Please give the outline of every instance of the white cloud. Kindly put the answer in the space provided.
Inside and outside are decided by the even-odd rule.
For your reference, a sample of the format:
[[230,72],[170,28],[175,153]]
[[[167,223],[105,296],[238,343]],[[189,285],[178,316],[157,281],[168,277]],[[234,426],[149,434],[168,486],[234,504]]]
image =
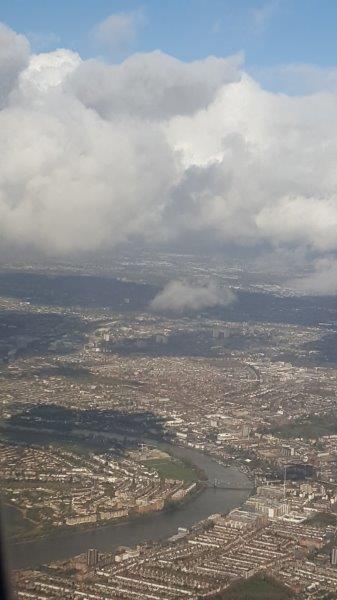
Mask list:
[[0,112],[0,237],[3,244],[33,246],[45,252],[62,253],[113,246],[120,242],[135,239],[146,242],[185,243],[207,241],[209,247],[216,244],[294,248],[323,254],[337,252],[337,93],[332,89],[305,96],[295,97],[267,91],[243,71],[240,56],[225,59],[212,57],[190,63],[180,61],[160,52],[133,55],[119,65],[109,66],[98,60],[85,61],[68,49],[29,56],[29,45],[23,37],[2,26],[0,32],[0,74],[0,92],[3,108]]
[[169,282],[162,291],[158,293],[151,303],[151,307],[157,311],[168,311],[180,312],[186,310],[197,310],[217,306],[227,306],[235,300],[235,296],[233,292],[227,288],[220,289],[212,282],[205,286],[193,285],[182,281],[177,280]]
[[21,75],[19,80],[18,91],[25,94],[28,99],[39,93],[45,93],[51,88],[56,88],[61,85],[70,74],[80,65],[81,61],[80,56],[76,53],[69,50],[62,49],[47,53],[42,53],[32,56],[28,66]]
[[17,34],[5,25],[0,22],[0,109],[7,99],[8,95],[15,86],[18,76],[28,63],[29,53],[29,44],[27,39],[23,36]]
[[135,54],[116,67],[94,60],[86,61],[74,72],[70,82],[71,89],[82,103],[89,108],[93,108],[102,116],[108,118],[123,114],[152,120],[163,119],[176,115],[191,114],[207,106],[214,98],[218,90],[225,84],[239,78],[242,61],[242,54],[225,59],[219,59],[212,57],[190,63],[185,63],[158,51],[145,54]]
[[193,116],[173,118],[167,125],[167,134],[171,145],[181,152],[185,168],[183,176],[176,187],[166,208],[167,221],[176,223],[179,233],[208,231],[210,236],[223,242],[251,245],[266,241],[275,244],[305,245],[319,251],[337,248],[337,194],[337,176],[334,165],[334,156],[337,140],[333,124],[337,122],[337,95],[325,93],[299,98],[294,98],[266,92],[246,75],[240,81],[224,86],[210,106]]
[[110,15],[94,27],[92,34],[96,43],[112,51],[123,49],[131,44],[134,40],[138,29],[143,25],[145,20],[143,11],[140,9],[128,13],[124,12],[112,14]]

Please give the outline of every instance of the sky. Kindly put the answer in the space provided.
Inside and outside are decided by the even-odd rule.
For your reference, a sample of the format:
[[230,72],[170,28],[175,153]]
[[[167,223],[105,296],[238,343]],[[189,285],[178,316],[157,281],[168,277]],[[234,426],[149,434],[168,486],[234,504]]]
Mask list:
[[[127,242],[190,251],[197,248],[227,252],[265,250],[266,260],[310,262],[313,272],[304,280],[293,280],[292,285],[306,293],[337,293],[337,70],[335,26],[337,3],[308,0],[268,0],[263,2],[184,0],[133,2],[96,1],[66,2],[1,0],[0,21],[0,249],[61,256],[116,247]],[[218,293],[210,287],[206,293],[214,299]]]
[[[94,41],[91,33],[96,24],[102,21],[112,14],[137,12],[143,15],[136,25],[136,35],[126,52],[135,51],[146,52],[159,49],[184,61],[188,61],[208,55],[224,56],[241,51],[245,51],[247,67],[254,69],[292,63],[302,63],[328,67],[332,65],[337,52],[336,22],[337,18],[337,3],[330,0],[193,0],[148,0],[141,3],[134,0],[29,0],[2,0],[0,7],[0,20],[31,38],[33,50],[50,50],[61,46],[77,51],[84,58],[104,52]],[[116,61],[121,56],[113,56]]]

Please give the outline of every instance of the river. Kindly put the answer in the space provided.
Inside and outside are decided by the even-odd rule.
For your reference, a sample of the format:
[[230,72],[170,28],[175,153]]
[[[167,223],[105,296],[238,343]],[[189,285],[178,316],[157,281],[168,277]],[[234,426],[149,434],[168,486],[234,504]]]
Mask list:
[[[189,527],[215,513],[225,513],[243,503],[249,494],[248,490],[228,490],[216,488],[207,488],[187,502],[177,510],[151,514],[141,519],[130,522],[123,522],[85,531],[75,531],[57,536],[53,536],[29,541],[10,544],[8,548],[9,561],[11,568],[33,568],[45,563],[69,558],[84,552],[91,547],[95,547],[101,552],[112,552],[119,546],[132,546],[152,540],[156,541],[167,538],[176,533],[179,527]],[[216,479],[227,482],[234,487],[247,486],[251,485],[247,477],[240,471],[234,467],[224,467],[205,454],[196,450],[173,446],[168,446],[169,452],[179,458],[190,460],[205,472],[210,482]]]

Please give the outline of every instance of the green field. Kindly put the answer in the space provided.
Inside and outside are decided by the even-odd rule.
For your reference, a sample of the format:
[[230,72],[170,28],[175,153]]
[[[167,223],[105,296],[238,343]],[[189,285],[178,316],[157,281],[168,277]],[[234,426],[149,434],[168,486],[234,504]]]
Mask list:
[[337,525],[337,515],[336,515],[329,513],[320,512],[308,519],[308,523],[311,525],[322,527],[327,527],[325,526],[331,525],[336,527]]
[[23,518],[21,511],[12,505],[5,504],[3,505],[4,529],[5,537],[18,540],[40,533],[41,529],[38,524],[34,522],[28,518]]
[[284,425],[280,427],[269,430],[270,433],[283,438],[293,438],[316,439],[326,435],[337,434],[337,416],[334,414],[320,416],[312,415],[310,417],[299,419],[290,424]]
[[289,600],[296,597],[287,587],[273,579],[256,575],[246,580],[235,583],[227,590],[221,594],[217,596],[215,600]]
[[160,477],[168,479],[174,479],[186,482],[187,483],[196,481],[199,479],[198,472],[194,469],[192,465],[186,464],[176,459],[164,458],[166,459],[153,459],[142,462],[146,466],[155,469],[159,473]]

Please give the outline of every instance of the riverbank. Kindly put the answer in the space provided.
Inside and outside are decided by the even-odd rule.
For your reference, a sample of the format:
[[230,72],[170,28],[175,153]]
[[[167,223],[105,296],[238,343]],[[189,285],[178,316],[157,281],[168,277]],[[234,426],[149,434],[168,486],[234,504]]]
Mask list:
[[[114,525],[122,522],[129,523],[143,519],[145,514],[150,515],[157,512],[162,512],[175,509],[192,499],[194,495],[201,492],[207,479],[206,473],[187,458],[177,458],[172,452],[171,446],[168,453],[157,450],[152,451],[156,459],[138,460],[148,468],[155,471],[163,481],[167,479],[176,480],[184,489],[188,486],[185,497],[176,500],[170,496],[166,497],[164,507],[159,510],[154,508],[143,513],[139,512],[134,506],[129,506],[128,515],[112,519],[99,519],[94,523],[84,523],[71,526],[65,523],[53,524],[40,514],[35,515],[33,507],[24,511],[14,501],[8,500],[4,497],[2,510],[4,518],[6,537],[9,543],[17,543],[47,538],[58,538],[71,533],[90,531],[94,529]],[[195,483],[195,488],[189,488]]]
[[[66,559],[84,552],[90,547],[96,547],[101,552],[112,552],[122,545],[132,546],[149,541],[159,541],[174,535],[180,527],[188,528],[215,513],[225,513],[232,509],[241,505],[247,498],[250,492],[246,490],[226,490],[209,487],[202,490],[191,498],[176,510],[153,513],[142,518],[130,522],[110,523],[98,528],[96,527],[89,530],[65,533],[62,537],[47,536],[42,539],[12,543],[8,544],[8,556],[11,568],[33,568],[45,563]],[[176,446],[169,446],[171,453],[179,458],[189,460],[205,472],[209,482],[217,479],[248,487],[250,483],[247,477],[237,469],[233,467],[225,467],[203,453],[199,451]]]
[[[60,540],[70,534],[84,533],[102,529],[121,524],[130,524],[141,521],[152,515],[179,510],[183,506],[187,504],[205,489],[205,482],[198,481],[195,489],[186,495],[184,499],[177,501],[168,501],[162,510],[158,511],[153,511],[146,514],[134,514],[124,517],[117,518],[112,521],[99,522],[94,525],[90,524],[77,525],[75,528],[67,525],[52,528],[47,532],[40,534],[24,534],[16,536],[6,536],[7,543],[13,546],[27,542],[31,542],[43,540]],[[6,508],[14,509],[21,513],[15,506],[8,504],[4,504],[3,511],[5,516],[4,521],[6,521]]]

